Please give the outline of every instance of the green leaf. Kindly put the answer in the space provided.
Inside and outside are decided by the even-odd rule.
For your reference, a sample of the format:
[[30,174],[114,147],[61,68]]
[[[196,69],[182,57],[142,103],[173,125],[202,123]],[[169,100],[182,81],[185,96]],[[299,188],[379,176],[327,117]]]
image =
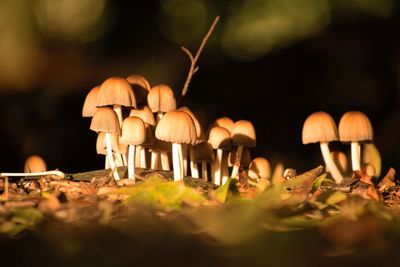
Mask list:
[[230,177],[225,183],[214,191],[213,192],[212,194],[215,199],[222,203],[225,203],[227,199],[232,179]]
[[314,182],[312,186],[312,188],[311,192],[315,192],[321,185],[325,179],[327,175],[325,172],[324,174],[320,175]]

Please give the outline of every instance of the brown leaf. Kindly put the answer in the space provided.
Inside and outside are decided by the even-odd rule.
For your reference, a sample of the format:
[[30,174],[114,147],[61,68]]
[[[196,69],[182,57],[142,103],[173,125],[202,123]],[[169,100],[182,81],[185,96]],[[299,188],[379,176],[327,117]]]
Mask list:
[[395,169],[391,167],[383,179],[379,182],[378,187],[380,192],[383,192],[390,187],[392,187],[396,185],[395,182]]

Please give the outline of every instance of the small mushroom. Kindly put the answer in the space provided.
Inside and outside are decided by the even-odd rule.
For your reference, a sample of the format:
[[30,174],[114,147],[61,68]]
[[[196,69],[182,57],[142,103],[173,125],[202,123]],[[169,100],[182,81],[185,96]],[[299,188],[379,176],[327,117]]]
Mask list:
[[208,136],[208,142],[216,152],[215,160],[213,166],[213,180],[216,185],[222,185],[222,173],[223,155],[223,151],[231,148],[231,136],[228,130],[222,127],[216,126],[210,129]]
[[151,88],[149,83],[145,77],[141,75],[138,75],[134,74],[129,76],[126,79],[130,84],[135,95],[137,104],[142,105],[147,103],[147,95]]
[[248,176],[253,179],[257,180],[262,179],[270,179],[271,175],[271,169],[269,161],[265,158],[261,157],[257,157],[251,161],[248,172]]
[[242,155],[243,147],[254,147],[256,144],[256,135],[255,130],[253,125],[250,121],[244,120],[240,120],[236,122],[233,127],[231,134],[233,145],[237,147],[236,157],[235,160],[235,164],[232,170],[231,177],[234,178],[237,176]]
[[[330,154],[331,157],[341,173],[347,173],[348,171],[348,160],[346,154],[341,151],[332,151]],[[330,167],[326,166],[326,171],[330,173],[329,168]]]
[[28,173],[37,172],[46,172],[47,170],[47,165],[44,159],[41,157],[37,155],[31,155],[26,159],[24,167],[24,172],[30,172]]
[[96,86],[90,90],[85,99],[84,104],[82,110],[82,117],[93,117],[94,114],[97,110],[97,99],[100,86]]

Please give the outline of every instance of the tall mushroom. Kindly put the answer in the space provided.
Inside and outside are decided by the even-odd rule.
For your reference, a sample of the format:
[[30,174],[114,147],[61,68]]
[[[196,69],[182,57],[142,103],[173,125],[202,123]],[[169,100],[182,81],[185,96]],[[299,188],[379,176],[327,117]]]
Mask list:
[[330,155],[329,142],[338,140],[338,133],[335,121],[333,119],[328,113],[322,111],[318,111],[308,116],[304,123],[302,131],[302,140],[303,144],[315,143],[319,142],[322,155],[326,165],[336,183],[339,183],[344,179]]
[[216,154],[213,166],[213,180],[216,185],[221,185],[222,179],[222,168],[223,150],[231,149],[231,136],[228,130],[222,127],[214,126],[209,131],[208,142],[212,147],[212,148],[216,150]]
[[253,125],[250,121],[244,120],[240,120],[236,122],[233,127],[231,134],[233,145],[237,146],[236,154],[235,159],[235,164],[232,170],[231,177],[234,178],[237,176],[239,169],[241,159],[243,150],[243,147],[254,147],[256,144],[256,135],[255,130]]
[[135,164],[134,160],[135,152],[135,146],[140,145],[144,143],[146,139],[146,130],[144,122],[140,118],[136,117],[128,117],[123,121],[122,128],[122,134],[120,140],[121,143],[129,146],[128,151],[129,149],[128,156],[128,178],[135,180],[134,171],[135,173]]
[[36,172],[46,172],[47,170],[47,165],[44,159],[41,157],[37,155],[30,155],[26,160],[24,166],[24,172],[31,172],[29,173]]
[[108,160],[113,173],[114,178],[118,181],[120,178],[116,169],[115,161],[114,160],[112,151],[111,134],[115,134],[119,135],[121,131],[117,115],[114,110],[108,107],[100,107],[96,112],[93,117],[91,122],[90,129],[98,133],[101,132],[105,132],[105,138],[107,153]]
[[270,179],[271,175],[271,169],[269,161],[265,158],[261,157],[257,157],[251,161],[248,172],[248,176],[253,179],[257,180],[262,179]]
[[180,111],[169,111],[160,119],[157,125],[155,134],[157,138],[163,141],[172,143],[173,166],[174,172],[174,180],[177,181],[183,180],[183,169],[181,165],[182,159],[182,149],[181,144],[191,144],[195,143],[196,139],[196,131],[194,123],[190,116],[186,112]]
[[341,142],[351,142],[351,151],[352,167],[353,171],[361,170],[360,160],[361,154],[360,142],[365,141],[371,141],[373,138],[373,129],[369,119],[364,113],[357,111],[349,111],[344,114],[341,118],[339,124],[339,136]]

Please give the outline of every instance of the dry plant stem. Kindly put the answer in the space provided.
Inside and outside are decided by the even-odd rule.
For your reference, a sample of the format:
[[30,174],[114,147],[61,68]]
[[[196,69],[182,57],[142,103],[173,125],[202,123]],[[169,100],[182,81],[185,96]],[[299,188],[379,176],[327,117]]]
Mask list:
[[343,179],[343,177],[337,167],[330,155],[329,143],[327,142],[321,142],[320,145],[321,152],[323,156],[323,158],[328,169],[335,181],[335,182],[339,184]]
[[111,170],[113,170],[113,175],[115,179],[115,180],[119,180],[120,178],[117,171],[116,172],[116,167],[113,156],[112,149],[111,139],[111,135],[110,133],[106,133],[105,136],[106,141],[106,145],[107,157],[108,157]]
[[202,175],[202,179],[206,181],[208,180],[207,167],[207,162],[203,161],[201,164]]
[[193,75],[197,72],[198,68],[196,65],[197,62],[201,53],[205,46],[215,27],[218,22],[219,18],[219,16],[217,16],[214,20],[209,30],[203,39],[201,44],[194,58],[192,54],[186,47],[182,46],[181,48],[188,56],[191,62],[191,65],[189,71],[188,76],[185,82],[184,86],[182,90],[182,96],[185,96],[188,90],[189,84],[191,80]]
[[231,175],[232,178],[236,178],[237,174],[238,176],[239,168],[243,151],[243,146],[239,145],[237,148],[235,156],[235,160]]
[[151,154],[151,169],[155,170],[158,169],[159,154],[160,153],[156,151],[152,151]]
[[173,165],[174,181],[179,181],[183,180],[183,177],[182,166],[180,166],[181,162],[181,145],[177,143],[173,143],[172,146]]
[[169,159],[168,154],[166,151],[162,151],[160,152],[161,164],[162,170],[167,171],[171,170],[170,169]]
[[217,185],[221,185],[222,171],[222,162],[223,150],[221,149],[217,149],[216,153],[216,157],[215,162],[216,163],[214,167],[214,183]]
[[352,170],[355,171],[359,170],[361,169],[360,164],[360,160],[361,148],[359,143],[357,142],[351,142],[351,152],[352,166]]
[[135,180],[135,146],[133,145],[129,145],[128,150],[128,178],[134,180]]
[[199,178],[199,174],[198,165],[193,161],[194,155],[194,147],[191,145],[189,148],[190,160],[191,176],[194,178]]
[[188,145],[186,144],[181,144],[182,152],[182,160],[181,165],[183,168],[183,175],[186,176],[187,176],[188,162]]
[[51,171],[41,172],[23,173],[0,173],[0,177],[17,177],[32,176],[36,176],[51,175],[55,175],[60,177],[63,178],[65,177],[65,174],[62,172],[57,170],[53,170]]

